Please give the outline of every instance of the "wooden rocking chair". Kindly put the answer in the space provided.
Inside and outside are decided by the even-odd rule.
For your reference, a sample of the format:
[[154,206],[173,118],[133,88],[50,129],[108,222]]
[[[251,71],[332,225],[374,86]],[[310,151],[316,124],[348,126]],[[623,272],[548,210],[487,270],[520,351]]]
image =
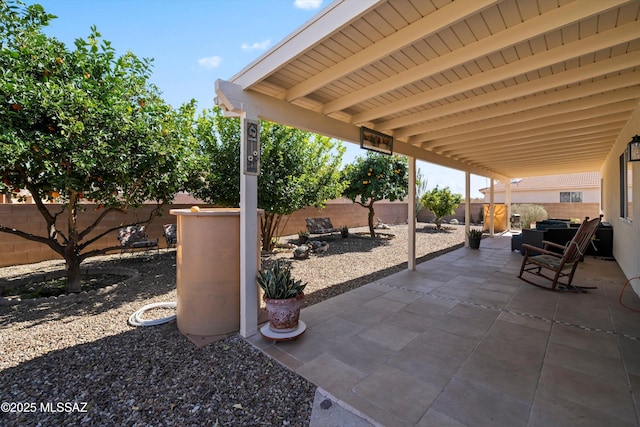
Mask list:
[[[548,241],[543,241],[543,249],[527,244],[522,244],[522,249],[525,253],[520,272],[519,278],[528,283],[549,290],[556,290],[556,286],[560,284],[560,289],[586,292],[586,289],[596,289],[596,287],[585,287],[572,285],[572,280],[578,264],[582,259],[592,238],[599,226],[602,216],[591,220],[587,217],[580,226],[572,240],[564,246]],[[550,287],[533,282],[523,277],[523,273],[529,273],[551,281]],[[549,247],[560,249],[561,253],[550,251]],[[551,274],[545,274],[546,270],[550,270]],[[531,250],[535,255],[528,255]]]

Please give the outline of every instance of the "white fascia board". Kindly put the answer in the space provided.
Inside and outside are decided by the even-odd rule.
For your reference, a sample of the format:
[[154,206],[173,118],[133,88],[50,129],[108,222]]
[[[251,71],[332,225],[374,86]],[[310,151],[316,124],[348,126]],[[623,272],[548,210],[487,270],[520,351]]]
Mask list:
[[386,0],[360,0],[356,1],[342,0],[336,0],[268,51],[233,76],[229,81],[237,84],[246,89],[270,75],[279,68],[329,36],[341,28]]
[[[241,86],[229,81],[217,80],[215,84],[216,96],[215,103],[228,112],[239,113],[246,112],[251,115],[256,115],[262,119],[330,137],[338,140],[360,144],[360,127],[324,115],[266,95],[252,91],[243,90]],[[510,178],[487,170],[469,165],[465,163],[398,141],[394,148],[394,152],[420,160],[463,171],[468,171],[474,174],[507,181]]]

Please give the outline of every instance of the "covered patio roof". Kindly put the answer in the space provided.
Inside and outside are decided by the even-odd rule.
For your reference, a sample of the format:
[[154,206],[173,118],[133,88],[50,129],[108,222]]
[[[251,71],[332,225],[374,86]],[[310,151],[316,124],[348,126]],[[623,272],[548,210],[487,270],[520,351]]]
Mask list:
[[393,152],[495,179],[599,170],[640,100],[640,2],[624,0],[482,0],[466,1],[432,0],[336,0],[295,32],[228,80],[216,82],[217,103],[230,111],[244,111],[249,104],[259,117],[359,144],[361,126],[395,136]]

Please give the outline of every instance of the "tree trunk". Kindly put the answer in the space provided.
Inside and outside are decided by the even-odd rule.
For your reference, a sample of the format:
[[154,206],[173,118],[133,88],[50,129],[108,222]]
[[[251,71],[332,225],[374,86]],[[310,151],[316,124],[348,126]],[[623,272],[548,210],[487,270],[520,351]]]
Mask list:
[[64,259],[65,258],[67,278],[66,293],[76,293],[81,291],[81,271],[80,267],[81,261],[80,257],[76,254],[75,245],[68,245],[65,249]]
[[265,213],[261,220],[262,246],[263,250],[267,251],[271,251],[275,246],[275,236],[280,222],[281,216],[277,214],[273,213]]
[[74,192],[69,203],[70,207],[67,223],[68,231],[68,241],[66,246],[64,249],[64,258],[66,263],[67,279],[67,284],[66,289],[67,293],[76,292],[81,292],[81,274],[80,265],[82,261],[77,250],[78,235],[77,228],[77,207],[78,195]]
[[373,222],[375,215],[374,209],[373,206],[373,202],[371,202],[368,206],[369,211],[368,216],[368,222],[370,234],[371,238],[375,238],[375,231]]

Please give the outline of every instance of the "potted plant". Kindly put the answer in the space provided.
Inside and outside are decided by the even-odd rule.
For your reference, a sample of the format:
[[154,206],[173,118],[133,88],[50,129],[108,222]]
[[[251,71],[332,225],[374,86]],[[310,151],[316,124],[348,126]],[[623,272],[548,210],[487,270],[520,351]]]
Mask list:
[[469,247],[473,249],[478,249],[480,245],[480,242],[482,238],[483,232],[481,229],[471,229],[468,233],[469,243]]
[[291,332],[297,329],[302,301],[304,297],[303,289],[307,286],[300,280],[295,280],[291,275],[291,270],[278,261],[271,267],[263,270],[258,273],[257,282],[264,292],[263,299],[265,301],[269,324],[269,328],[274,332],[282,333]]
[[340,228],[341,235],[343,238],[347,238],[349,234],[349,230],[348,226],[344,226]]
[[305,231],[300,231],[298,232],[299,242],[302,244],[306,243],[308,241],[309,237],[309,232]]

